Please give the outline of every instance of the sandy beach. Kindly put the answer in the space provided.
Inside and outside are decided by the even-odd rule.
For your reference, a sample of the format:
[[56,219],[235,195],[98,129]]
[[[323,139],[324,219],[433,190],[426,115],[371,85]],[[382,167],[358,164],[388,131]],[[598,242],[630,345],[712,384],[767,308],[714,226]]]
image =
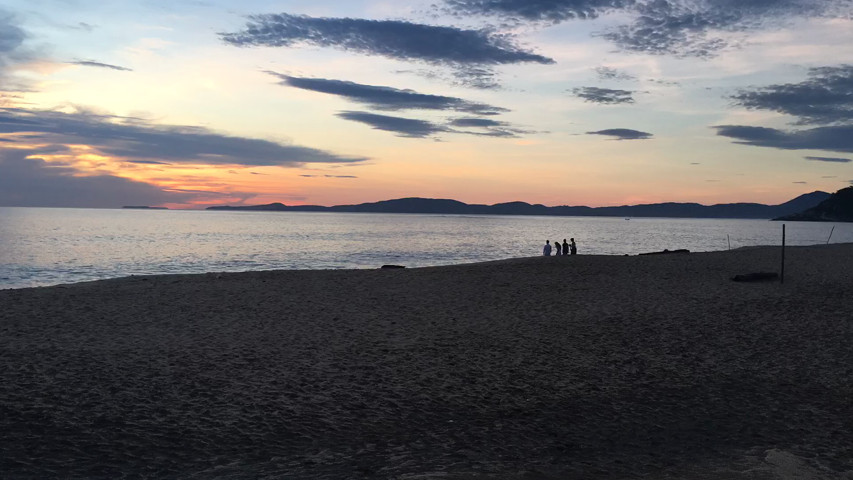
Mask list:
[[853,479],[853,244],[787,248],[785,282],[731,282],[735,274],[779,270],[780,248],[758,247],[719,252],[639,256],[536,257],[458,266],[389,270],[282,271],[127,278],[45,288],[0,290],[0,478],[152,478],[601,479]]

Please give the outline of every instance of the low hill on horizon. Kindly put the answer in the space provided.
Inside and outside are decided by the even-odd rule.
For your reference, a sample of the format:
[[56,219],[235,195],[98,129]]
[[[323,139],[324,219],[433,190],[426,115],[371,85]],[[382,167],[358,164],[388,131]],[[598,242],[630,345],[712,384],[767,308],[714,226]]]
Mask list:
[[210,206],[206,210],[247,211],[291,211],[314,212],[375,213],[459,214],[487,215],[588,216],[637,217],[694,218],[724,218],[771,219],[796,213],[814,207],[831,196],[828,192],[814,191],[797,197],[780,205],[767,205],[755,203],[736,203],[709,205],[703,205],[696,203],[663,203],[625,206],[603,207],[573,206],[548,206],[517,201],[491,205],[469,204],[455,200],[412,197],[351,205],[323,206],[311,205],[289,206],[280,203],[246,206]]
[[832,194],[817,205],[796,213],[785,215],[774,220],[800,221],[850,222],[853,222],[853,185],[840,190]]

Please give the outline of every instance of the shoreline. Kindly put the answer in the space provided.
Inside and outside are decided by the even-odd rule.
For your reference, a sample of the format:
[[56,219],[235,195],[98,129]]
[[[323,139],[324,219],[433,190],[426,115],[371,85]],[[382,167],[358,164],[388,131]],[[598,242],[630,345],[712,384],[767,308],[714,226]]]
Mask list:
[[853,471],[849,398],[853,398],[853,304],[848,300],[853,279],[853,243],[787,247],[785,282],[736,283],[732,275],[778,270],[781,247],[744,247],[732,250],[666,255],[529,257],[447,266],[398,269],[303,270],[140,276],[0,292],[0,449],[0,470],[14,478],[113,477],[127,475],[186,477],[465,479],[565,478],[624,479],[645,476],[664,479],[851,478]]
[[[383,266],[379,265],[375,267],[353,268],[303,269],[276,269],[229,271],[213,271],[193,273],[145,274],[132,274],[123,276],[49,285],[0,288],[0,292],[4,291],[33,289],[56,288],[68,288],[76,285],[100,282],[108,282],[142,278],[155,279],[161,277],[165,279],[181,276],[237,275],[244,274],[279,272],[355,272],[379,270]],[[635,254],[579,254],[574,257],[597,258],[655,256],[661,254],[684,255],[695,255],[714,254],[752,249],[781,249],[781,245],[748,245],[725,250],[679,252],[678,250],[644,252]],[[435,268],[447,268],[473,266],[484,264],[524,262],[545,256],[540,255],[522,257],[513,257],[500,259],[440,265],[420,266],[411,267],[403,265],[408,271]],[[840,243],[805,245],[788,245],[785,249],[816,248],[849,245],[853,245],[853,242],[847,243]],[[562,256],[551,255],[552,258]]]

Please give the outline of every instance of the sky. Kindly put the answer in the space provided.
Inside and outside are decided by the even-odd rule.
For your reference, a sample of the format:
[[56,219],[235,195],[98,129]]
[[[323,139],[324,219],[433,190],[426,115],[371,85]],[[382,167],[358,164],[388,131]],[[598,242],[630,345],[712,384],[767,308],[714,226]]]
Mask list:
[[668,202],[777,204],[816,190],[835,192],[853,182],[853,0],[294,0],[288,1],[234,0],[5,0],[0,8],[0,206],[117,208],[128,204],[198,209],[213,205],[301,204],[340,205],[416,196],[485,204],[518,201],[546,204],[600,206]]

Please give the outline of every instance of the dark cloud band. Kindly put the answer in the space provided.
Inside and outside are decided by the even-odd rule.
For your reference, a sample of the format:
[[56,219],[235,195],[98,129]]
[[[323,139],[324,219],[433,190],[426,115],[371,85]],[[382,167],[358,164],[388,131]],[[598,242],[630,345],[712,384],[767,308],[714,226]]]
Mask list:
[[390,87],[360,84],[348,81],[335,80],[318,78],[304,78],[269,72],[282,80],[282,84],[296,88],[340,96],[382,110],[393,111],[411,109],[447,110],[482,115],[496,115],[510,110],[485,104],[467,101],[460,98],[445,96],[423,94],[408,90],[401,90]]
[[377,114],[359,111],[345,111],[335,114],[340,118],[365,124],[375,129],[392,132],[401,137],[414,138],[423,138],[436,137],[441,134],[459,134],[494,137],[511,138],[530,132],[513,127],[507,122],[503,122],[490,119],[476,118],[460,118],[452,120],[445,125],[425,120]]
[[815,161],[833,163],[849,163],[853,162],[853,159],[846,158],[832,157],[811,156],[807,156],[806,159],[810,161]]
[[853,125],[843,126],[827,126],[803,130],[787,131],[772,128],[748,126],[726,125],[712,127],[717,130],[718,135],[736,139],[738,143],[747,145],[767,147],[789,150],[798,150],[809,149],[842,152],[853,152]]
[[478,118],[459,118],[451,121],[451,125],[458,127],[469,128],[483,128],[504,127],[508,127],[507,123],[490,119]]
[[308,163],[352,163],[367,160],[359,157],[344,157],[313,148],[282,144],[266,140],[223,135],[198,127],[150,125],[139,120],[82,113],[73,114],[47,111],[29,111],[18,109],[0,109],[0,133],[38,135],[42,141],[58,144],[83,144],[93,146],[105,154],[132,160],[149,160],[212,165],[296,166]]
[[224,41],[235,46],[261,46],[288,47],[300,44],[337,48],[349,51],[408,61],[422,61],[434,64],[465,65],[494,65],[532,62],[550,65],[554,60],[522,49],[516,45],[511,35],[499,35],[487,30],[465,30],[453,27],[428,25],[394,20],[375,20],[344,18],[317,18],[300,15],[280,14],[252,15],[244,31],[219,34]]
[[345,111],[335,114],[340,118],[365,124],[370,126],[374,129],[393,132],[402,137],[417,138],[423,138],[430,137],[436,134],[449,131],[446,127],[424,120],[377,114],[359,111]]
[[598,135],[614,137],[617,140],[638,140],[649,139],[654,136],[650,133],[629,129],[620,128],[618,129],[608,129],[597,131],[585,132],[590,135]]
[[809,79],[800,83],[792,84],[780,84],[754,89],[745,89],[731,97],[736,104],[750,109],[769,110],[797,117],[799,124],[832,124],[853,122],[853,65],[840,65],[842,66],[814,68],[809,70]]

